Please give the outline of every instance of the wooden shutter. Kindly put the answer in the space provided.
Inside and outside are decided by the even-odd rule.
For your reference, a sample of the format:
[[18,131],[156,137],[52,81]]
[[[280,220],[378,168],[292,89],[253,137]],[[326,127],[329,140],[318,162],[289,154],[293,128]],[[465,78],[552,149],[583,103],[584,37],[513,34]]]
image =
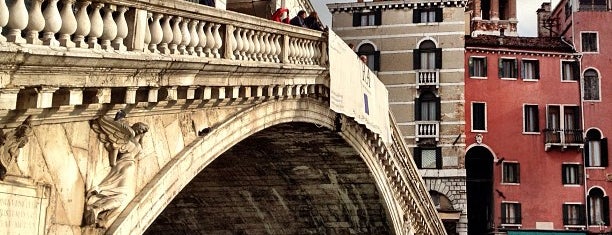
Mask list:
[[487,77],[487,62],[488,58],[486,57],[484,57],[483,60],[483,71],[484,69],[483,73],[484,71],[483,77]]
[[500,58],[498,60],[499,65],[498,68],[498,74],[499,78],[502,78],[504,74],[503,71],[504,73],[503,68],[504,70],[502,60],[504,59]]
[[415,121],[420,121],[421,119],[421,103],[419,98],[415,98],[414,107],[414,113],[415,117],[414,118]]
[[381,25],[382,23],[382,10],[380,9],[376,9],[375,14],[375,25]]
[[509,204],[505,203],[501,203],[501,223],[503,224],[507,223],[508,219],[506,216],[507,216],[507,205]]
[[469,73],[470,77],[474,77],[475,76],[474,59],[473,57],[470,57],[468,61]]
[[534,67],[535,71],[534,70],[535,74],[535,79],[540,79],[539,61],[535,61]]
[[353,15],[353,27],[356,27],[361,26],[361,13],[359,12],[354,12]]
[[419,9],[414,9],[413,12],[413,23],[421,23],[421,16],[420,18],[421,10]]
[[562,205],[563,221],[563,225],[569,225],[568,210],[568,206],[570,205],[564,204]]
[[606,226],[610,225],[609,210],[610,212],[609,203],[609,197],[605,196],[607,197],[603,197],[603,215],[604,223]]
[[580,70],[579,63],[576,61],[575,61],[571,63],[572,71],[573,75],[572,73],[573,78],[575,81],[579,81],[580,79]]
[[585,225],[586,223],[586,219],[585,217],[586,213],[586,209],[585,205],[580,205],[579,208],[580,208],[579,211],[579,224],[581,225]]
[[600,150],[602,165],[603,167],[607,167],[608,165],[608,143],[607,138],[602,138],[600,144]]
[[413,150],[413,152],[414,156],[413,156],[415,163],[417,166],[417,168],[421,169],[422,167],[421,168],[422,163],[421,158],[422,154],[421,153],[421,149],[419,147],[415,147]]
[[515,215],[516,217],[515,222],[519,224],[523,223],[522,222],[522,221],[521,204],[514,204],[517,206],[515,211],[516,214]]
[[439,97],[435,97],[436,113],[436,119],[437,121],[441,121],[441,98]]
[[578,169],[577,170],[577,174],[578,184],[582,185],[584,180],[583,178],[584,176],[584,169],[581,165],[577,165]]
[[561,176],[562,180],[562,184],[566,184],[568,183],[566,179],[566,170],[568,169],[568,165],[566,165],[562,164],[562,178]]
[[513,65],[514,65],[512,69],[511,67],[513,73],[512,74],[513,76],[512,77],[516,78],[518,75],[518,62],[515,58]]
[[443,165],[442,158],[441,148],[439,147],[438,146],[435,150],[436,154],[436,168],[438,169],[442,169]]
[[587,138],[584,144],[583,157],[585,166],[588,167],[592,166],[590,164],[589,158],[590,152],[589,141],[591,141]]
[[442,49],[440,48],[436,48],[434,52],[435,54],[435,68],[437,69],[441,69],[442,67]]
[[380,71],[380,51],[375,51],[374,54],[374,71]]
[[421,57],[420,50],[418,49],[413,49],[413,69],[416,70],[421,69]]
[[518,163],[516,163],[516,183],[520,183],[520,164]]
[[587,214],[588,224],[593,224],[593,222],[591,218],[590,213],[592,208],[591,207],[591,196],[589,195],[587,195],[587,212],[588,212]]
[[438,22],[442,22],[443,20],[443,8],[435,8],[435,21]]

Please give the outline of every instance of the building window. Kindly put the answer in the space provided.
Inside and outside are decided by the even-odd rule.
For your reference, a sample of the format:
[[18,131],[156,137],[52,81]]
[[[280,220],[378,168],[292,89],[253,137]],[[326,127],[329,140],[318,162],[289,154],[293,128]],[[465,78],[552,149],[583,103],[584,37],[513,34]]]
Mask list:
[[510,59],[503,58],[499,59],[499,77],[502,78],[517,78],[518,71],[516,59]]
[[486,131],[486,104],[484,103],[472,103],[472,131]]
[[607,138],[603,138],[600,132],[596,129],[592,129],[586,132],[586,141],[583,152],[585,159],[585,163],[587,167],[608,167],[608,147]]
[[539,61],[535,60],[522,60],[522,78],[525,80],[535,80],[539,79]]
[[416,164],[419,169],[442,169],[442,161],[441,148],[438,147],[436,148],[415,147],[414,150],[414,159]]
[[592,69],[587,69],[584,73],[584,86],[583,88],[584,100],[600,100],[599,89],[599,80],[598,73],[596,70]]
[[582,52],[598,52],[598,37],[597,33],[591,32],[582,32],[581,35],[582,48]]
[[443,20],[442,8],[435,8],[433,9],[414,9],[413,12],[413,23],[421,23],[438,22],[442,22]]
[[578,63],[575,61],[562,61],[562,81],[577,81],[578,79],[578,70],[579,72]]
[[423,69],[423,70],[430,69],[440,69],[442,66],[442,53],[441,48],[437,48],[434,42],[430,40],[427,40],[420,43],[419,48],[413,50],[413,64],[414,70],[418,70]]
[[577,185],[581,184],[582,180],[582,170],[581,165],[577,164],[562,164],[562,183],[565,185]]
[[579,10],[582,11],[606,11],[607,9],[607,0],[580,0]]
[[539,120],[538,109],[538,105],[525,105],[524,108],[524,132],[533,132],[531,133],[538,132],[539,134]]
[[380,67],[380,51],[376,51],[374,46],[372,44],[368,43],[363,43],[358,49],[357,55],[362,56],[362,55],[366,56],[366,63],[368,67],[370,70],[375,71],[379,71]]
[[381,25],[382,17],[382,13],[380,9],[373,11],[359,12],[355,12],[353,15],[353,25],[354,27],[365,26],[370,26]]
[[563,209],[563,224],[566,225],[585,225],[585,219],[584,213],[585,215],[585,209],[584,205],[580,204],[563,204],[562,211]]
[[520,183],[520,167],[519,163],[513,162],[503,162],[502,165],[503,165],[502,176],[502,183]]
[[440,98],[435,96],[434,92],[428,91],[424,91],[419,97],[415,99],[415,121],[439,121],[441,117],[440,112]]
[[470,77],[487,77],[487,72],[486,57],[470,57],[469,61]]
[[516,203],[502,202],[501,205],[501,224],[521,224],[521,207],[520,203]]
[[610,225],[609,220],[609,199],[600,188],[592,188],[589,192],[587,197],[588,209],[588,219],[589,225],[599,225],[601,226],[606,225]]

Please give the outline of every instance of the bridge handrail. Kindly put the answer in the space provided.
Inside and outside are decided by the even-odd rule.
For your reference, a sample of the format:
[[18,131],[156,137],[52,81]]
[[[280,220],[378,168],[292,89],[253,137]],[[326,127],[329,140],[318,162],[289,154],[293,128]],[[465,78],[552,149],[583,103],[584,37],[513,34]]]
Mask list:
[[[391,126],[392,146],[389,147],[393,154],[389,154],[394,161],[402,166],[397,169],[402,181],[407,182],[414,182],[406,184],[412,195],[421,203],[417,203],[419,212],[416,213],[423,214],[425,215],[420,217],[420,223],[432,230],[430,234],[446,234],[445,230],[442,226],[442,222],[436,210],[433,206],[434,204],[425,186],[425,182],[417,171],[417,167],[413,160],[411,155],[398,127],[396,124],[397,123],[393,114],[389,111],[389,117]],[[437,222],[432,221],[430,220],[436,218],[437,218]]]

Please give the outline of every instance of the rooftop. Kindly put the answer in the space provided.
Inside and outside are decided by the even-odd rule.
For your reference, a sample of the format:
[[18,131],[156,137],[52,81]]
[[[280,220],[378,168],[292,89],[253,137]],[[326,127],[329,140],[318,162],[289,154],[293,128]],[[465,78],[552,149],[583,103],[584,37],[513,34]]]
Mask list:
[[465,43],[466,47],[494,47],[498,49],[507,49],[532,50],[554,52],[564,52],[571,53],[576,51],[569,44],[559,37],[512,37],[504,36],[482,35],[476,37],[466,36],[466,40]]

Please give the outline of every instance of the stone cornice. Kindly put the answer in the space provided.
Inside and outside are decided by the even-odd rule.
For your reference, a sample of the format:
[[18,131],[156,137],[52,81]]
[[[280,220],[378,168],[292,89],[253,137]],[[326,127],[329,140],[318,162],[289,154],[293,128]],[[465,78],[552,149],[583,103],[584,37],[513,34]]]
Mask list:
[[360,3],[356,2],[350,3],[337,3],[327,4],[328,7],[331,13],[344,12],[349,12],[365,10],[384,9],[400,9],[409,8],[416,9],[420,8],[441,7],[465,7],[467,1],[448,0],[444,1],[426,0],[417,2],[409,0],[403,0],[401,1],[393,1],[371,2],[364,2]]

